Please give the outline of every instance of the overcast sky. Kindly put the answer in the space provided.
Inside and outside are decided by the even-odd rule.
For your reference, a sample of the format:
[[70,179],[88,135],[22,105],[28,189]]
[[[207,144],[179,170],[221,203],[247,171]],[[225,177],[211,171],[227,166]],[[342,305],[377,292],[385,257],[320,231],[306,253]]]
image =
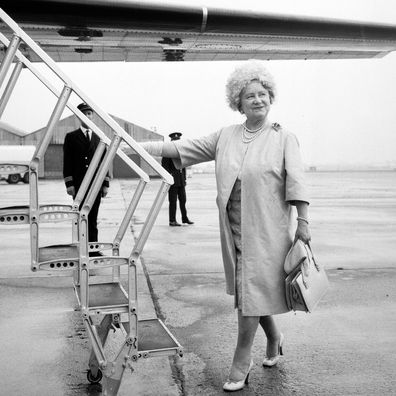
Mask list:
[[[278,87],[278,98],[271,111],[270,117],[292,131],[299,137],[305,162],[312,165],[322,164],[396,162],[396,53],[383,58],[371,60],[270,61],[265,64],[274,76]],[[214,62],[206,63],[170,62],[166,63],[119,63],[61,64],[61,68],[100,106],[110,113],[167,136],[170,132],[181,131],[184,138],[193,138],[208,134],[225,125],[243,121],[243,117],[227,108],[225,97],[225,82],[237,62]],[[307,0],[259,1],[189,0],[188,4],[202,4],[206,5],[238,8],[295,14],[363,20],[396,24],[396,5],[390,0],[337,0],[327,1]],[[53,101],[52,96],[25,69],[5,115],[5,121],[30,132],[46,124]],[[180,1],[167,1],[167,3],[180,3]],[[44,115],[38,109],[44,109]]]

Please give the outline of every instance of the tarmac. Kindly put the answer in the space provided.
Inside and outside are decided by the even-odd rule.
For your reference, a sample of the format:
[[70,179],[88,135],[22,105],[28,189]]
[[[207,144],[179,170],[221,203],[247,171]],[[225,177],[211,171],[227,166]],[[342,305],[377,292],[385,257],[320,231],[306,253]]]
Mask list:
[[[265,352],[265,337],[259,329],[253,348],[254,365],[248,385],[235,395],[396,395],[396,254],[394,249],[396,232],[396,205],[395,200],[383,199],[350,200],[348,208],[326,197],[317,196],[310,212],[314,251],[321,262],[325,264],[330,281],[330,289],[315,311],[309,315],[301,312],[278,315],[277,320],[285,336],[284,356],[275,368],[262,368],[261,362]],[[223,395],[222,386],[227,377],[236,341],[237,322],[232,297],[225,294],[225,283],[221,259],[214,175],[194,175],[188,181],[187,191],[189,216],[196,224],[188,226],[168,227],[168,205],[165,201],[144,249],[138,267],[138,319],[160,317],[185,350],[182,357],[158,357],[138,360],[132,373],[126,370],[118,395],[158,396]],[[75,311],[76,301],[70,275],[56,276],[50,272],[30,272],[29,229],[27,225],[0,226],[0,335],[1,343],[0,366],[0,396],[101,395],[101,385],[89,385],[86,377],[90,344],[79,313]],[[99,240],[111,243],[138,181],[122,179],[112,181],[109,195],[102,202],[99,215]],[[121,255],[129,255],[158,189],[160,180],[154,180],[147,187],[128,231],[121,244]],[[70,203],[61,180],[41,180],[40,185],[40,203]],[[10,185],[0,182],[0,207],[28,203],[28,185]],[[42,226],[40,245],[64,243],[71,239],[70,227],[65,222]],[[121,335],[116,331],[108,341],[110,351]]]

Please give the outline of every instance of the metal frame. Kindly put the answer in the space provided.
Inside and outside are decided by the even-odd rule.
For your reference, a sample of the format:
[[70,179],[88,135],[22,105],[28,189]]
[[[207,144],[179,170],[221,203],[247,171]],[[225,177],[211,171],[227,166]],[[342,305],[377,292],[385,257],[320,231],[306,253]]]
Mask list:
[[[125,369],[142,356],[182,354],[182,348],[162,323],[160,323],[170,341],[169,347],[153,351],[138,352],[137,280],[136,265],[173,179],[165,170],[106,113],[98,106],[67,77],[50,57],[0,8],[0,18],[13,32],[11,42],[0,32],[0,40],[7,49],[6,53],[0,68],[0,88],[5,81],[12,63],[17,62],[0,100],[0,118],[4,111],[23,67],[31,71],[58,99],[47,125],[45,133],[37,146],[29,167],[30,181],[30,207],[16,207],[0,208],[0,224],[30,224],[31,264],[32,271],[42,270],[51,271],[73,271],[74,286],[81,315],[92,345],[89,367],[88,379],[94,383],[104,373],[104,395],[116,395]],[[72,205],[51,204],[47,205],[39,205],[38,182],[38,169],[50,142],[55,128],[65,108],[69,108],[73,113],[99,136],[100,143]],[[126,212],[121,222],[113,242],[89,242],[87,232],[88,215],[116,153],[141,178]],[[150,180],[147,174],[118,148],[123,141],[162,178],[162,182],[142,228],[135,242],[129,257],[119,257],[120,245],[147,184]],[[71,223],[72,233],[72,243],[68,245],[39,246],[39,231],[41,222],[67,221]],[[26,59],[18,49],[21,43],[27,46],[47,65],[49,70],[62,82],[64,88],[60,92]],[[90,120],[73,105],[69,102],[72,92],[91,106],[94,111],[112,130],[111,140]],[[105,355],[104,346],[108,333],[113,327],[125,330],[126,336],[116,358],[111,363]],[[90,269],[112,267],[111,279],[106,282],[92,282],[89,273]],[[127,292],[120,284],[120,265],[128,265],[128,288]],[[88,252],[111,248],[111,255],[100,257],[90,257]],[[128,320],[124,327],[120,319],[120,314],[127,314]]]

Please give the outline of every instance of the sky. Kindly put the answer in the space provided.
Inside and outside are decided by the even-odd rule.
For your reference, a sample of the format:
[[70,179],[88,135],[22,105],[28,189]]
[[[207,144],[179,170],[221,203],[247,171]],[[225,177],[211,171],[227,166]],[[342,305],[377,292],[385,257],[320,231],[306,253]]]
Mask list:
[[[296,134],[300,142],[304,162],[309,165],[336,165],[385,164],[396,167],[396,52],[380,59],[362,60],[269,61],[265,64],[273,75],[277,84],[278,97],[270,112],[270,118]],[[238,62],[180,62],[158,63],[120,63],[59,64],[63,71],[101,107],[108,112],[149,129],[155,130],[166,137],[173,131],[183,132],[183,138],[196,138],[213,132],[226,125],[243,122],[245,118],[227,107],[225,96],[225,82]],[[251,1],[189,0],[188,4],[227,7],[238,9],[247,9],[303,15],[351,19],[396,24],[396,6],[390,0],[334,0],[330,1],[306,0]],[[55,102],[51,94],[36,81],[29,71],[24,70],[4,116],[6,121],[30,133],[45,125]],[[165,3],[181,3],[169,0]]]

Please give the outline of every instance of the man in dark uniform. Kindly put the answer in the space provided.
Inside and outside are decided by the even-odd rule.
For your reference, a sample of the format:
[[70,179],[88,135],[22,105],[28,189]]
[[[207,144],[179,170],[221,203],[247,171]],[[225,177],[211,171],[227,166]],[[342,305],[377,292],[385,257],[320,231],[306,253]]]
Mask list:
[[[83,180],[85,174],[92,159],[96,149],[100,141],[99,137],[93,133],[83,122],[79,129],[66,134],[63,149],[64,156],[63,159],[63,174],[68,196],[71,195],[74,199]],[[89,242],[93,242],[98,240],[97,219],[101,198],[106,196],[109,188],[109,175],[106,176],[101,189],[92,207],[88,216],[88,234]],[[93,117],[93,111],[91,107],[85,103],[82,103],[77,107],[90,121]]]
[[[179,170],[175,167],[171,158],[163,158],[161,163],[164,168],[173,176],[174,180],[174,184],[170,188],[168,193],[169,203],[169,226],[182,226],[176,220],[176,213],[177,199],[179,199],[179,204],[182,217],[182,223],[189,224],[195,224],[188,219],[186,207],[186,193],[185,189],[186,183],[186,172],[185,168]],[[175,132],[168,135],[172,141],[180,139],[183,134],[179,132]]]

